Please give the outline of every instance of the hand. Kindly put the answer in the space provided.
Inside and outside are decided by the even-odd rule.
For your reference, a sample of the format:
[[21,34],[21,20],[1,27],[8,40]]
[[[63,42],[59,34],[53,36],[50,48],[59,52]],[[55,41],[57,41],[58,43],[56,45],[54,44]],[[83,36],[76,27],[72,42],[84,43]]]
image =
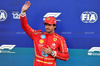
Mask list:
[[44,47],[40,50],[45,53],[42,54],[51,54],[52,51],[50,47],[47,45],[48,48],[44,48]]
[[28,2],[26,1],[22,8],[21,12],[23,13],[27,11],[31,4],[29,0]]

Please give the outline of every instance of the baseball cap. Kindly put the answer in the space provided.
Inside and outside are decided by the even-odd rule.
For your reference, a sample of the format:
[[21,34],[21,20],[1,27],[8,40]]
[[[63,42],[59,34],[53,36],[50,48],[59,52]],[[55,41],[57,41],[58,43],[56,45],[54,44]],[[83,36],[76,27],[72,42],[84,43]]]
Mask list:
[[56,24],[56,22],[57,22],[55,18],[51,16],[47,17],[46,16],[44,23],[43,21],[43,25],[45,23],[52,24]]

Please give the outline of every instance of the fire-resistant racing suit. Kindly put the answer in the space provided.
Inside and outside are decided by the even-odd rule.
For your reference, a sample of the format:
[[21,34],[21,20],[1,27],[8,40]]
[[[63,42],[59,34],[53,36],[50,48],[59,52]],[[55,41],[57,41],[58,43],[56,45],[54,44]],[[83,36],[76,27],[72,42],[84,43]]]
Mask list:
[[[69,57],[67,46],[64,38],[56,33],[55,32],[50,34],[46,32],[42,32],[41,30],[35,30],[30,27],[27,22],[26,14],[21,14],[20,16],[21,26],[22,28],[27,34],[34,42],[35,57],[34,62],[34,66],[56,66],[56,58],[62,60],[67,61]],[[43,54],[41,50],[43,46],[44,47],[47,48],[47,44],[54,52],[54,54],[52,55]]]

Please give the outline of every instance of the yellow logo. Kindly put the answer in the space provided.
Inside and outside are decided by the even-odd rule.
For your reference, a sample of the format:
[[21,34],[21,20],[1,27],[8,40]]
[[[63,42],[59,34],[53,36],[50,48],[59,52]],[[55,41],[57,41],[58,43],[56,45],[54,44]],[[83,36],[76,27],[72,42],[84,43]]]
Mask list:
[[53,38],[54,41],[57,41],[57,38]]
[[43,39],[39,39],[41,40],[38,42],[43,43],[44,43],[44,40]]

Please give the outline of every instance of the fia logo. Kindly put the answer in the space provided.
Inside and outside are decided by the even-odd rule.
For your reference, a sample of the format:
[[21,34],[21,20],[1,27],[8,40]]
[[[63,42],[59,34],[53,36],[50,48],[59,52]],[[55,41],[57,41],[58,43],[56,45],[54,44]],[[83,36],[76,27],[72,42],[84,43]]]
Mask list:
[[98,17],[98,15],[94,12],[92,11],[88,12],[90,11],[86,11],[82,13],[81,16],[81,20],[85,23],[95,23],[97,21]]
[[0,10],[0,21],[5,21],[7,18],[7,12],[3,10]]
[[[46,12],[46,16],[45,14],[43,20],[45,20],[45,18],[51,16],[56,18],[62,13],[58,12],[48,12],[47,14]],[[61,21],[62,20],[56,19],[57,21]]]
[[14,11],[12,12],[13,18],[14,19],[20,19],[20,15],[18,11]]

